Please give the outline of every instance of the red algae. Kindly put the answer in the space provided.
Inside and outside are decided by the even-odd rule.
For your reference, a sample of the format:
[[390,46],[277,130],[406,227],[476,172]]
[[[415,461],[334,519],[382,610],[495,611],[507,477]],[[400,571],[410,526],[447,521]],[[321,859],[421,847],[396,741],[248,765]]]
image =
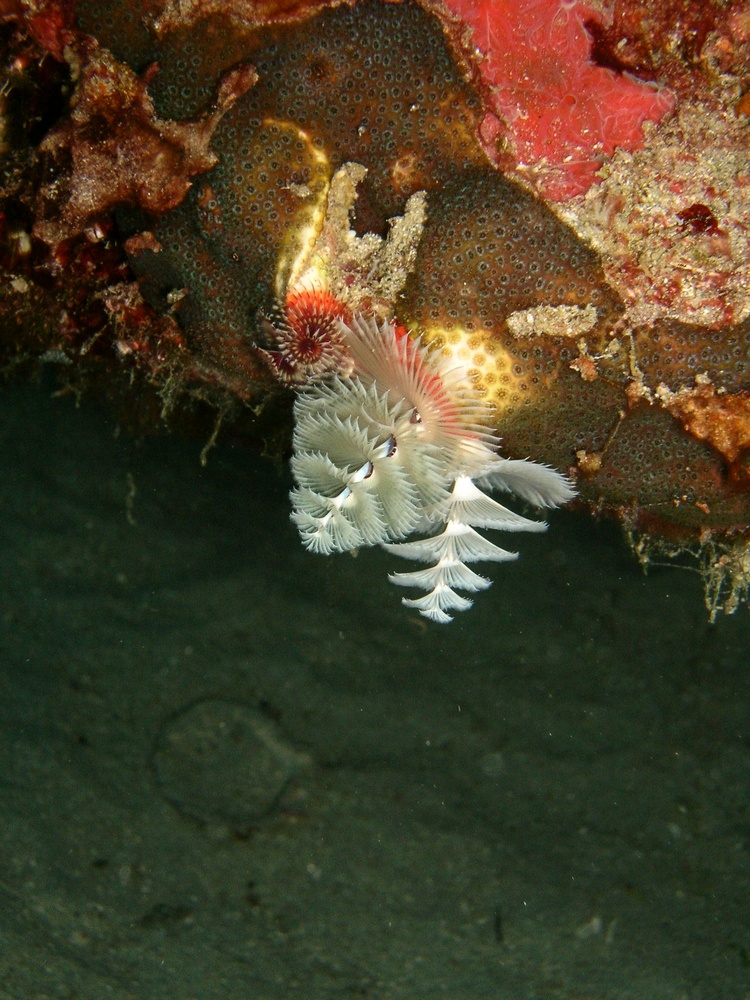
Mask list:
[[253,70],[241,67],[228,74],[221,83],[212,109],[193,123],[159,120],[147,90],[153,71],[141,78],[92,40],[67,49],[78,86],[71,102],[71,117],[50,131],[38,147],[47,158],[47,167],[54,179],[41,188],[34,235],[53,246],[95,224],[109,208],[134,203],[152,212],[163,212],[180,204],[191,186],[193,177],[212,168],[217,158],[208,146],[219,119],[256,80]]
[[621,148],[632,151],[644,146],[643,122],[658,122],[675,106],[671,91],[591,62],[592,39],[586,28],[586,23],[605,24],[606,18],[598,4],[569,0],[446,0],[447,7],[473,29],[473,41],[484,58],[479,71],[490,88],[489,112],[480,132],[490,158],[498,160],[498,141],[505,125],[518,170],[529,178],[546,198],[559,201],[584,193],[593,184],[604,157]]

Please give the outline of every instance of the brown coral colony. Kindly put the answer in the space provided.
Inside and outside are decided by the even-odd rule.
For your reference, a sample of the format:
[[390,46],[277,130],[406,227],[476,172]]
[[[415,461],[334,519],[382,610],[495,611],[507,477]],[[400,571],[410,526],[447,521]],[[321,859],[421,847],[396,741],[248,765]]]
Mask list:
[[[539,38],[560,10],[588,25],[589,41],[577,31],[575,80],[594,80],[612,106],[599,108],[601,120],[630,122],[629,146],[611,133],[590,156],[585,191],[552,203],[539,195],[567,191],[564,162],[521,163],[503,76],[514,62],[480,51],[463,0],[341,4],[196,0],[187,11],[167,3],[155,17],[147,0],[97,3],[81,0],[72,19],[66,3],[2,7],[5,81],[0,89],[4,289],[0,303],[9,330],[4,359],[59,356],[71,370],[116,381],[122,364],[144,377],[134,409],[154,384],[173,403],[199,398],[226,412],[275,395],[278,382],[295,385],[346,365],[338,324],[363,310],[398,323],[467,366],[492,412],[504,453],[574,472],[582,505],[684,546],[733,546],[723,564],[742,567],[750,518],[750,336],[747,136],[741,109],[750,84],[749,32],[739,3],[696,5],[688,20],[649,0],[617,0],[611,13],[586,20],[584,4],[535,4]],[[336,179],[348,164],[355,194],[336,202]],[[407,219],[399,251],[381,249],[398,219]],[[517,91],[542,122],[544,94]],[[514,5],[489,4],[487,17],[513,17]],[[716,122],[716,148],[694,144]],[[730,611],[743,582],[728,581]],[[23,122],[21,89],[36,125]],[[412,208],[416,196],[427,206],[423,218]],[[566,124],[550,124],[551,143]],[[520,38],[514,23],[504,37]]]

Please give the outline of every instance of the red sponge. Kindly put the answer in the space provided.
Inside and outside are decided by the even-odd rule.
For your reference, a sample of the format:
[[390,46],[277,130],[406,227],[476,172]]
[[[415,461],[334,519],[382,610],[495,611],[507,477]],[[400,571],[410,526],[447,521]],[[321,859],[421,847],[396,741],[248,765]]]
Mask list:
[[[544,196],[559,201],[588,190],[603,159],[617,147],[633,150],[643,146],[642,124],[646,120],[657,122],[674,107],[674,96],[666,89],[591,63],[591,39],[585,28],[585,22],[606,23],[600,6],[581,0],[446,0],[448,8],[473,28],[475,45],[485,56],[481,74],[493,90],[490,105],[507,129],[516,163],[527,170]],[[506,130],[491,112],[482,125],[482,139],[490,156],[495,155],[497,138]]]

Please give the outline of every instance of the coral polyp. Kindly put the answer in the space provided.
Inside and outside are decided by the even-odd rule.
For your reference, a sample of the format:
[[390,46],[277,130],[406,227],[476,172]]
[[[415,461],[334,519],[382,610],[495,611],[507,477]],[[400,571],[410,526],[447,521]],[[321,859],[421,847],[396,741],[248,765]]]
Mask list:
[[[547,524],[524,517],[492,499],[474,483],[514,494],[541,508],[564,504],[574,496],[572,484],[558,472],[533,462],[506,460],[499,455],[499,440],[491,427],[492,409],[477,391],[466,368],[438,349],[426,347],[390,322],[355,315],[349,324],[339,321],[339,332],[353,362],[352,376],[314,380],[296,397],[292,468],[298,486],[292,491],[293,519],[308,550],[324,554],[380,544],[393,554],[434,564],[428,569],[391,574],[391,582],[428,591],[424,597],[403,599],[403,603],[436,622],[448,623],[452,611],[468,609],[473,602],[457,591],[477,592],[492,583],[469,568],[468,563],[479,561],[505,562],[518,557],[479,535],[477,527],[510,531],[544,531]],[[415,532],[424,537],[406,541]]]

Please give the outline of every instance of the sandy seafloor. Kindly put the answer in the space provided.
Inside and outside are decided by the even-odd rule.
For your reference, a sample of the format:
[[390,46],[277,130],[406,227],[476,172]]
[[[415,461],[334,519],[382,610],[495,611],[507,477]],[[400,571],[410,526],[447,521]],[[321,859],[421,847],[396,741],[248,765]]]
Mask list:
[[379,551],[323,559],[304,552],[289,521],[286,475],[236,442],[219,445],[201,469],[200,443],[173,436],[135,442],[94,404],[52,398],[48,387],[24,385],[2,391],[0,476],[2,658],[0,676],[0,997],[16,1000],[281,1000],[288,997],[539,1000],[747,1000],[750,993],[750,616],[746,610],[709,627],[697,575],[661,569],[644,579],[614,527],[565,512],[554,515],[547,535],[510,538],[523,552],[520,563],[492,568],[495,585],[449,627],[433,626],[402,608],[386,572],[406,565]]

